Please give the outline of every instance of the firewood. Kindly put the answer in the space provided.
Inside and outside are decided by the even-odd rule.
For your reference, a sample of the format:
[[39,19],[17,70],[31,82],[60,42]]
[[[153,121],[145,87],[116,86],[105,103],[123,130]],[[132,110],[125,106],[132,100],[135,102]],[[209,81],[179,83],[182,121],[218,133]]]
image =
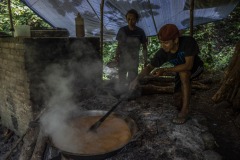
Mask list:
[[139,80],[140,84],[147,84],[153,82],[165,83],[170,82],[174,82],[174,77],[170,76],[162,76],[158,77],[150,76],[146,76],[140,79]]
[[20,153],[19,160],[30,160],[34,149],[35,143],[36,145],[37,136],[39,132],[39,128],[37,127],[33,127],[35,128],[30,128],[26,135],[24,136],[23,141],[23,145]]
[[13,151],[22,140],[22,138],[19,139],[15,142],[13,146],[10,150],[11,151],[9,151],[3,156],[4,158],[2,159],[6,160],[10,159],[11,154]]
[[142,91],[143,94],[151,94],[166,93],[174,93],[174,87],[172,86],[157,86],[149,84],[147,85],[141,85],[139,86]]
[[[46,108],[45,108],[36,116],[35,120],[30,123],[28,128],[24,134],[15,142],[13,146],[10,150],[9,152],[8,152],[3,156],[5,160],[8,160],[10,157],[13,151],[18,145],[19,143],[23,141],[29,144],[24,145],[26,150],[25,152],[22,146],[22,151],[21,151],[19,160],[26,160],[30,159],[34,148],[33,146],[29,145],[30,144],[34,145],[34,141],[36,142],[37,137],[39,130],[39,126],[37,125],[30,125],[33,124],[39,124],[37,123],[42,114],[45,112]],[[30,148],[26,147],[29,146]],[[25,137],[26,135],[26,139]]]
[[197,89],[201,89],[206,90],[210,89],[210,86],[197,81],[193,81],[192,84],[192,88]]
[[168,86],[172,86],[175,84],[172,82],[163,82],[151,81],[153,82],[149,82],[148,84],[161,87]]
[[[5,158],[2,158],[6,160],[10,159],[10,157],[13,151],[18,145],[19,143],[23,141],[24,137],[29,134],[29,135],[33,133],[32,132],[36,131],[34,130],[36,129],[28,128],[26,132],[16,141],[10,150],[11,151],[8,151],[3,157]],[[28,156],[24,156],[28,154],[24,154],[23,156],[22,154],[23,158],[24,158]],[[22,160],[21,159],[21,158],[18,159]],[[27,150],[26,152],[28,152]],[[21,157],[21,155],[19,156]],[[23,160],[25,159],[22,159]]]
[[45,136],[44,135],[41,129],[38,135],[37,141],[32,155],[31,160],[41,160],[43,159],[43,155],[46,148],[47,142],[47,137]]

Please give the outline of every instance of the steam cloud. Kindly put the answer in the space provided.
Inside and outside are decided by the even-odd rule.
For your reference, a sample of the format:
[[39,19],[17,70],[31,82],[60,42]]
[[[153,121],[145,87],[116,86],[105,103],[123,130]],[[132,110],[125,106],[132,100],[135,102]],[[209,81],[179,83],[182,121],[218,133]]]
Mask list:
[[[45,100],[45,104],[47,107],[46,112],[42,116],[40,120],[41,125],[43,132],[55,142],[59,142],[65,146],[70,147],[66,150],[73,150],[74,147],[72,141],[71,137],[76,131],[67,124],[68,119],[74,114],[83,110],[85,110],[76,102],[76,97],[81,96],[81,88],[86,87],[93,88],[93,85],[96,85],[96,74],[99,74],[101,62],[96,56],[96,51],[90,48],[89,49],[89,45],[85,46],[84,44],[75,43],[70,46],[71,53],[73,58],[71,58],[68,60],[65,59],[54,64],[49,65],[46,69],[44,73],[44,82],[43,86],[46,93],[43,95],[46,95]],[[84,59],[83,61],[80,59]]]

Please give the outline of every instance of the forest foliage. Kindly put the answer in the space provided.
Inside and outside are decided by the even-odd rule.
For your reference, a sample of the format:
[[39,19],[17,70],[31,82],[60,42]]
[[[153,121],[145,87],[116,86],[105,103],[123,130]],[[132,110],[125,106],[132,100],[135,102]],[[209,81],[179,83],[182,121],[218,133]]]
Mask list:
[[[194,35],[199,45],[201,53],[200,56],[204,61],[205,67],[208,71],[215,71],[222,70],[226,68],[233,54],[235,45],[240,39],[240,3],[234,10],[226,19],[201,25],[194,27]],[[39,28],[37,29],[51,28],[51,26],[39,17],[19,0],[11,0],[12,15],[13,19],[14,25],[22,24],[26,24],[30,25],[32,29]],[[10,26],[9,13],[7,5],[7,0],[0,0],[0,32],[11,34],[12,30]],[[113,60],[117,44],[116,42],[105,42],[103,50],[103,60],[105,64]],[[152,37],[148,37],[149,41],[148,45],[148,49],[149,57],[152,57],[157,50],[158,50],[160,46],[157,38],[154,36]],[[185,30],[183,34],[189,34],[189,30]]]

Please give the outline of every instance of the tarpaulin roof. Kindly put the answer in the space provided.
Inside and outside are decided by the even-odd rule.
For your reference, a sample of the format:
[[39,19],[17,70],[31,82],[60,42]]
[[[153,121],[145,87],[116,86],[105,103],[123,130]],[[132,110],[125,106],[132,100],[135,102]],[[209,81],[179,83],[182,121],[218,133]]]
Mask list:
[[[105,40],[114,40],[119,28],[127,24],[125,17],[126,12],[130,9],[136,9],[139,13],[141,17],[140,21],[136,24],[140,27],[143,28],[147,36],[154,36],[162,25],[169,23],[173,23],[177,25],[179,29],[184,29],[189,27],[190,23],[190,0],[104,0],[103,23],[103,36]],[[100,36],[100,22],[101,12],[100,8],[101,0],[21,0],[36,13],[54,27],[59,28],[64,28],[68,30],[71,37],[75,37],[75,18],[78,12],[81,14],[84,19],[85,25],[85,32],[86,36]],[[194,5],[194,26],[223,19],[226,18],[239,2],[239,0],[195,0]]]

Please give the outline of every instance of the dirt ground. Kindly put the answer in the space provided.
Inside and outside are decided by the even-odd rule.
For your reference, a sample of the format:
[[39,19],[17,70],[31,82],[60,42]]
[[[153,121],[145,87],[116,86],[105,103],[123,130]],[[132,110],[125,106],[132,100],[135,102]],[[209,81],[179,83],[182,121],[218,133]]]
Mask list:
[[[216,141],[216,146],[215,151],[219,153],[219,154],[223,156],[223,160],[240,160],[240,129],[234,123],[234,119],[238,113],[235,112],[229,107],[222,105],[219,106],[212,101],[211,98],[216,92],[220,86],[221,73],[220,75],[204,75],[203,77],[208,79],[208,84],[211,88],[208,90],[193,90],[191,102],[191,114],[200,114],[206,117],[207,121],[202,122],[208,127],[210,131],[213,135]],[[5,133],[6,128],[0,124],[0,159],[3,159],[4,155],[11,149],[13,144],[20,138],[13,134],[11,135]],[[18,159],[16,158],[19,153],[21,145],[13,151],[14,159]],[[172,94],[169,94],[169,102],[171,99]]]
[[[234,120],[239,113],[233,111],[229,106],[222,104],[223,105],[216,104],[211,100],[212,96],[216,93],[220,86],[221,73],[220,75],[208,75],[211,80],[211,82],[209,85],[212,87],[208,90],[203,90],[195,91],[195,93],[192,97],[192,114],[202,114],[206,117],[207,121],[207,125],[210,131],[214,136],[216,141],[216,151],[222,155],[224,160],[239,160],[240,158],[240,128],[239,128],[235,125]],[[207,76],[206,74],[205,77]]]

